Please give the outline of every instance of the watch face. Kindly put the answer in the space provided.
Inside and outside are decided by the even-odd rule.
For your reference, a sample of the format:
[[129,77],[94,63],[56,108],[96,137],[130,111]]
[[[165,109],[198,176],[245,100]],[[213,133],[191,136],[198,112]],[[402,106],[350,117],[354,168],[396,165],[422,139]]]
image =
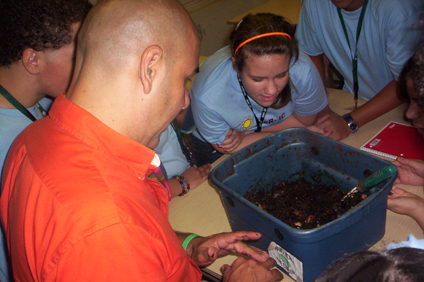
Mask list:
[[349,114],[345,114],[344,116],[343,114],[343,117],[346,121],[348,125],[349,130],[353,133],[354,133],[358,130],[359,126],[358,125],[352,118]]

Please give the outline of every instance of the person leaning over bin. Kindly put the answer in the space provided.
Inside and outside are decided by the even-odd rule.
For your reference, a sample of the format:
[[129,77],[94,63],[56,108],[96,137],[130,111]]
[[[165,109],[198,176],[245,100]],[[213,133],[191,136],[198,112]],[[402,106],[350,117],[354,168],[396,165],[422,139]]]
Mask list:
[[168,221],[168,199],[166,191],[154,173],[159,166],[160,160],[152,149],[158,144],[160,135],[180,111],[189,104],[186,82],[198,71],[199,42],[196,30],[188,14],[177,0],[103,0],[92,8],[79,32],[75,69],[68,93],[56,98],[47,117],[31,124],[16,139],[6,160],[2,195],[0,201],[2,221],[5,228],[15,279],[21,281],[200,281],[200,268],[209,265],[219,257],[231,253],[243,254],[232,265],[223,267],[224,281],[275,281],[282,278],[282,274],[272,267],[276,264],[265,252],[247,245],[242,241],[259,239],[261,235],[255,232],[222,233],[204,237],[174,231]]
[[[392,190],[388,197],[388,208],[393,211],[398,213],[407,215],[415,219],[424,231],[424,199],[403,189],[397,187],[396,184],[406,184],[420,186],[424,186],[424,162],[421,160],[398,158],[393,163],[398,167],[398,177]],[[400,92],[404,95],[410,98],[410,104],[405,114],[406,118],[410,119],[417,128],[420,133],[424,135],[424,44],[417,51],[408,61],[402,71],[400,77]]]
[[241,20],[230,35],[230,46],[223,48],[208,58],[201,64],[199,73],[195,78],[190,92],[194,119],[196,128],[191,137],[192,150],[198,165],[214,161],[224,153],[231,154],[248,145],[264,137],[287,128],[304,127],[322,134],[331,134],[313,125],[317,120],[318,114],[328,106],[325,89],[315,66],[306,54],[298,51],[297,41],[294,37],[294,27],[282,17],[269,13],[260,13],[255,15],[248,15]]
[[[397,93],[398,77],[405,63],[415,52],[420,40],[420,33],[415,27],[419,22],[419,16],[424,10],[424,1],[420,0],[304,0],[296,31],[296,37],[299,43],[299,49],[308,54],[320,72],[321,78],[325,82],[325,70],[324,57],[326,57],[342,76],[344,81],[343,89],[352,93],[352,102],[345,107],[351,111],[341,118],[330,114],[327,119],[321,122],[318,126],[323,129],[336,132],[344,132],[344,138],[355,132],[367,123],[382,115],[406,101]],[[357,98],[362,98],[368,102],[357,108]]]

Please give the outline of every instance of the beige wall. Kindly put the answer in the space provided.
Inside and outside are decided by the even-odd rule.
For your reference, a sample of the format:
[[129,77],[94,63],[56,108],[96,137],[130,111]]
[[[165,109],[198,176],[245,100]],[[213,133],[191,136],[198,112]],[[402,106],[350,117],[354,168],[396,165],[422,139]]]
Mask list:
[[[198,31],[201,42],[201,56],[209,56],[224,46],[229,44],[229,36],[234,26],[226,23],[228,20],[242,13],[267,1],[268,0],[201,0],[197,1],[179,0],[183,3],[186,3],[188,10],[191,11],[191,15]],[[98,2],[98,0],[90,0],[90,2],[94,4]]]
[[200,52],[202,56],[209,56],[224,46],[229,44],[229,36],[234,27],[233,25],[227,24],[227,20],[228,20],[242,13],[267,1],[268,0],[221,0],[201,10],[191,13],[192,17],[200,36],[201,44],[201,50]]

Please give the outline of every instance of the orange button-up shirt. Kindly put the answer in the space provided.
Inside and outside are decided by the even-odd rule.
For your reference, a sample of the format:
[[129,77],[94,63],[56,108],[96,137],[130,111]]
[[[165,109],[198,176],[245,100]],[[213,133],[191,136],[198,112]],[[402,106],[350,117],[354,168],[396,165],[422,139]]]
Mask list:
[[166,191],[160,183],[147,177],[156,168],[153,164],[156,159],[155,152],[112,130],[93,116],[61,95],[54,103],[48,117],[33,123],[16,139],[7,158],[3,176],[3,191],[0,201],[1,214],[6,233],[8,246],[12,261],[13,270],[16,281],[200,281],[200,270],[186,254],[168,221],[168,201]]

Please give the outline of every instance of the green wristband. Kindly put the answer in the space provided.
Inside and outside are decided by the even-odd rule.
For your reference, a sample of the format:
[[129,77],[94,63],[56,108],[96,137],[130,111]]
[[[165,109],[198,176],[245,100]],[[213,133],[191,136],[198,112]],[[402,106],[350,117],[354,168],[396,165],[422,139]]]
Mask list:
[[186,252],[186,249],[188,245],[191,241],[194,238],[200,236],[198,235],[193,233],[193,234],[190,235],[183,241],[182,246]]

